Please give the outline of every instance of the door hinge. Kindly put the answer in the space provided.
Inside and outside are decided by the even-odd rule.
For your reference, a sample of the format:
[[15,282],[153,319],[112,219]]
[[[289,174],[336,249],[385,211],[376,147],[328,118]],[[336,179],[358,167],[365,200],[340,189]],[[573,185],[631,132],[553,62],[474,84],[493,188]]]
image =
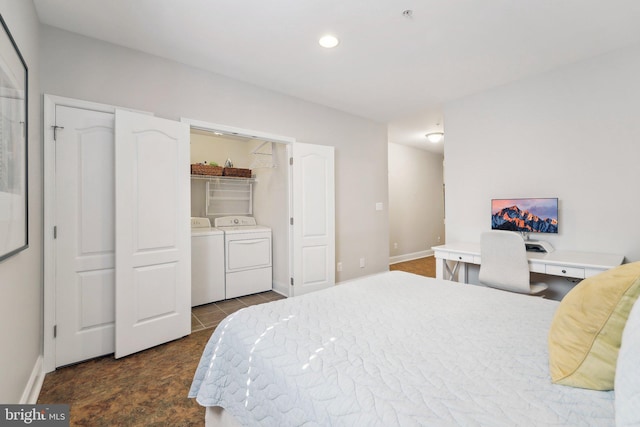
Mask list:
[[54,325],[53,330],[53,337],[56,338],[57,336],[57,325]]
[[291,286],[294,286],[294,280],[292,276],[290,279]]
[[56,239],[57,237],[57,226],[54,226],[53,229],[53,238]]
[[50,126],[53,128],[53,133],[54,141],[57,141],[57,130],[60,129],[64,129],[64,127],[55,125]]
[[289,162],[290,165],[293,165],[293,157],[290,157]]
[[294,224],[294,220],[292,216],[290,219],[290,225],[293,225]]

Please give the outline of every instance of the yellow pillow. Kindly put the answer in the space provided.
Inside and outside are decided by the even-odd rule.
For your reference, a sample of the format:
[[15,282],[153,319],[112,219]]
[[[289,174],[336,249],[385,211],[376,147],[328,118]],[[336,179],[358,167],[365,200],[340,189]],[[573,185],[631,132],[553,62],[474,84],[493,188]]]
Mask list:
[[640,262],[635,262],[614,268],[582,281],[563,298],[554,316],[548,337],[549,345],[550,369],[552,381],[557,384],[596,390],[613,390],[616,365],[623,330],[631,308],[640,294]]

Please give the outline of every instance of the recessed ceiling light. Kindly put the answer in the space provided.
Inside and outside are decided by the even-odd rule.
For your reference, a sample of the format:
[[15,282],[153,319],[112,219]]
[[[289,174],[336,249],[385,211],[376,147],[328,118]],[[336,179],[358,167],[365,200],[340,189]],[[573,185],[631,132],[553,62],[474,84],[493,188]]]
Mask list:
[[328,48],[332,48],[336,47],[339,43],[339,41],[335,36],[331,35],[325,35],[319,39],[319,44],[323,47]]

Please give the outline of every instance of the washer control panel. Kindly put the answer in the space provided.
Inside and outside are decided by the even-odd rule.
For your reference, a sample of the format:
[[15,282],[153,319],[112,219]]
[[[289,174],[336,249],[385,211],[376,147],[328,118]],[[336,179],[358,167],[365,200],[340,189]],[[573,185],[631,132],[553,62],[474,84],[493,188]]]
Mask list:
[[256,221],[254,217],[246,216],[228,216],[224,217],[215,218],[214,222],[216,227],[222,227],[245,226],[253,226],[257,225]]

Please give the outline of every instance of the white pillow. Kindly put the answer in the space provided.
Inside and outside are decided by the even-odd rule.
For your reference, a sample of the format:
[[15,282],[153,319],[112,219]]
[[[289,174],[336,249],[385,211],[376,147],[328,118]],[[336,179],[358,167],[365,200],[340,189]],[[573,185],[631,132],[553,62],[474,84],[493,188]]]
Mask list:
[[615,382],[615,415],[617,427],[628,427],[640,425],[640,298],[634,305],[631,311],[624,329],[616,367]]

